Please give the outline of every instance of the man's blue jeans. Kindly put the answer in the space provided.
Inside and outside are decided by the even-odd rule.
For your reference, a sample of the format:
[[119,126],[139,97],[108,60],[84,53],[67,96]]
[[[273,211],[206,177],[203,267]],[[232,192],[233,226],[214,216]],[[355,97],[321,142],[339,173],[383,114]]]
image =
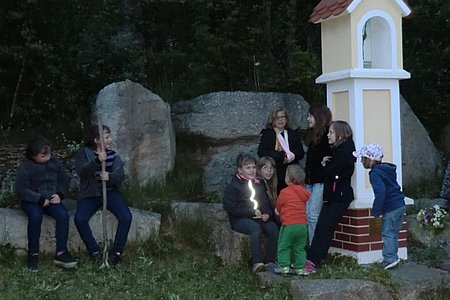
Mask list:
[[[118,226],[116,232],[112,251],[121,253],[126,243],[132,219],[132,216],[128,206],[125,200],[118,190],[113,189],[107,192],[107,208],[118,220]],[[98,244],[93,236],[92,231],[89,225],[89,220],[96,211],[102,207],[103,203],[103,197],[92,197],[88,198],[78,199],[77,208],[74,218],[75,224],[84,243],[89,253],[93,254],[100,251]]]
[[[277,225],[272,221],[264,222],[260,219],[242,218],[237,220],[233,225],[232,223],[232,229],[236,231],[250,236],[250,248],[252,257],[251,259],[252,265],[259,263],[275,263],[276,259],[277,245],[279,229]],[[264,262],[262,254],[262,244],[261,240],[263,233],[267,238],[266,249],[266,258]]]
[[314,184],[310,184],[306,185],[307,189],[311,194],[309,199],[307,203],[307,213],[308,233],[309,243],[311,246],[316,226],[322,208],[323,200],[323,187],[324,187],[323,183],[316,183]]
[[397,209],[387,212],[383,213],[382,218],[382,234],[383,246],[382,253],[384,261],[388,263],[392,263],[398,259],[398,236],[402,226],[404,215],[405,208],[404,206]]
[[22,209],[26,214],[28,218],[27,232],[28,238],[28,254],[35,254],[39,253],[39,241],[41,233],[41,226],[44,213],[54,218],[56,222],[55,228],[56,244],[56,253],[67,251],[67,247],[69,224],[69,216],[65,207],[62,203],[54,204],[50,204],[44,208],[41,204],[22,201],[21,204]]

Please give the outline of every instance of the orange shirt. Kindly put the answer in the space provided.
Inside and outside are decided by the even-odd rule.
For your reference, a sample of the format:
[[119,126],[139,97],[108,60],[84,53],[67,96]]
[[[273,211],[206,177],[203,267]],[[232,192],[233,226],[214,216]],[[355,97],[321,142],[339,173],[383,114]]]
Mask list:
[[310,196],[310,192],[304,187],[300,185],[290,185],[285,188],[281,190],[280,194],[277,199],[276,206],[277,211],[279,212],[282,225],[301,224],[307,224],[306,204]]

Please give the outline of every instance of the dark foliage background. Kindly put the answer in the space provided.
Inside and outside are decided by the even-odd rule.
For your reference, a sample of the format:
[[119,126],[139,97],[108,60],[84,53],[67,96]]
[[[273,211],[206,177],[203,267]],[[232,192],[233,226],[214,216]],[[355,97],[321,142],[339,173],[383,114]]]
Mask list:
[[[82,134],[80,123],[89,121],[90,107],[100,89],[113,82],[129,79],[142,84],[169,102],[184,100],[209,92],[223,90],[271,91],[300,93],[311,103],[324,103],[324,87],[314,84],[315,78],[320,75],[320,26],[308,23],[309,16],[319,1],[283,0],[274,1],[194,0],[141,0],[137,1],[119,0],[2,0],[0,4],[0,126],[5,140],[8,133],[21,131],[26,135],[38,131],[48,136],[57,137],[63,132],[68,139],[79,140]],[[449,119],[449,29],[450,3],[446,0],[409,0],[415,14],[404,22],[404,68],[412,73],[412,79],[401,82],[401,91],[433,137],[437,136],[439,130]]]

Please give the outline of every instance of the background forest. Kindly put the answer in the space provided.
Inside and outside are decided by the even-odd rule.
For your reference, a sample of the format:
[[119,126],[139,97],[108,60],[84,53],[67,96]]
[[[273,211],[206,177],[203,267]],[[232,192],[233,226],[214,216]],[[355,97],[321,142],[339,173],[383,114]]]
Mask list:
[[[205,93],[217,91],[258,91],[289,92],[303,95],[310,103],[324,103],[324,86],[315,84],[314,80],[321,74],[320,49],[320,26],[308,22],[309,16],[319,1],[285,0],[242,1],[226,0],[138,0],[2,0],[0,4],[0,122],[3,142],[19,131],[30,133],[38,131],[52,137],[60,136],[62,131],[70,140],[80,140],[82,131],[79,124],[89,122],[90,108],[99,90],[111,83],[128,79],[140,83],[170,103],[190,99]],[[450,48],[450,2],[446,0],[409,0],[413,15],[403,21],[404,69],[411,73],[412,79],[401,81],[401,92],[436,142],[440,128],[449,122],[450,92],[449,84]]]

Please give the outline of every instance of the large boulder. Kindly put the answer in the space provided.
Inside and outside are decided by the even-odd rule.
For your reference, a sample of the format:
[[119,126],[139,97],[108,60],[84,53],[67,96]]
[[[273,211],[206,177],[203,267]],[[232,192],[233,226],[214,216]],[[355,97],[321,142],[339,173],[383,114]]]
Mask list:
[[403,186],[409,186],[420,185],[421,183],[435,180],[441,177],[443,167],[441,157],[429,136],[428,133],[405,100],[402,97],[400,103],[401,120],[402,152],[402,170]]
[[178,137],[185,137],[188,142],[192,136],[198,137],[206,152],[200,152],[196,160],[203,170],[204,188],[205,192],[217,192],[221,195],[236,169],[236,156],[242,152],[250,153],[256,156],[256,152],[259,141],[259,133],[265,126],[269,115],[275,108],[282,106],[288,111],[291,117],[290,122],[294,128],[306,129],[307,125],[306,119],[310,105],[300,95],[294,94],[247,92],[217,92],[200,96],[194,99],[177,103],[172,106],[172,118]]
[[188,101],[179,102],[173,105],[172,109],[173,115],[173,120],[177,133],[185,133],[204,136],[206,138],[212,139],[218,142],[226,142],[230,140],[241,140],[245,138],[254,138],[265,126],[269,113],[277,107],[284,106],[291,116],[290,122],[294,128],[299,127],[306,128],[306,120],[309,104],[304,100],[302,96],[295,94],[272,93],[242,92],[237,92],[217,92],[203,95]]
[[[0,240],[0,245],[9,245],[17,249],[27,249],[27,218],[24,212],[20,209],[0,208]],[[128,237],[128,242],[141,242],[158,235],[160,226],[161,215],[155,213],[137,209],[130,208],[133,218]],[[46,253],[54,253],[56,244],[55,231],[55,220],[47,215],[44,215],[41,227],[40,248],[41,252]],[[65,204],[69,211],[69,235],[68,246],[69,250],[76,252],[86,249],[80,237],[73,221],[74,209],[75,204],[72,203],[73,200],[65,200]],[[103,242],[102,211],[97,211],[93,216],[89,223],[92,229],[94,236],[99,243]],[[112,244],[117,226],[117,220],[114,215],[107,211],[106,216],[107,240],[109,244]]]
[[98,94],[93,114],[101,117],[103,123],[111,128],[113,139],[113,146],[121,156],[125,163],[125,172],[129,179],[142,185],[156,181],[164,182],[166,173],[173,169],[176,151],[175,146],[175,134],[171,119],[170,106],[157,95],[137,83],[128,80],[121,82],[113,83],[102,89]]

